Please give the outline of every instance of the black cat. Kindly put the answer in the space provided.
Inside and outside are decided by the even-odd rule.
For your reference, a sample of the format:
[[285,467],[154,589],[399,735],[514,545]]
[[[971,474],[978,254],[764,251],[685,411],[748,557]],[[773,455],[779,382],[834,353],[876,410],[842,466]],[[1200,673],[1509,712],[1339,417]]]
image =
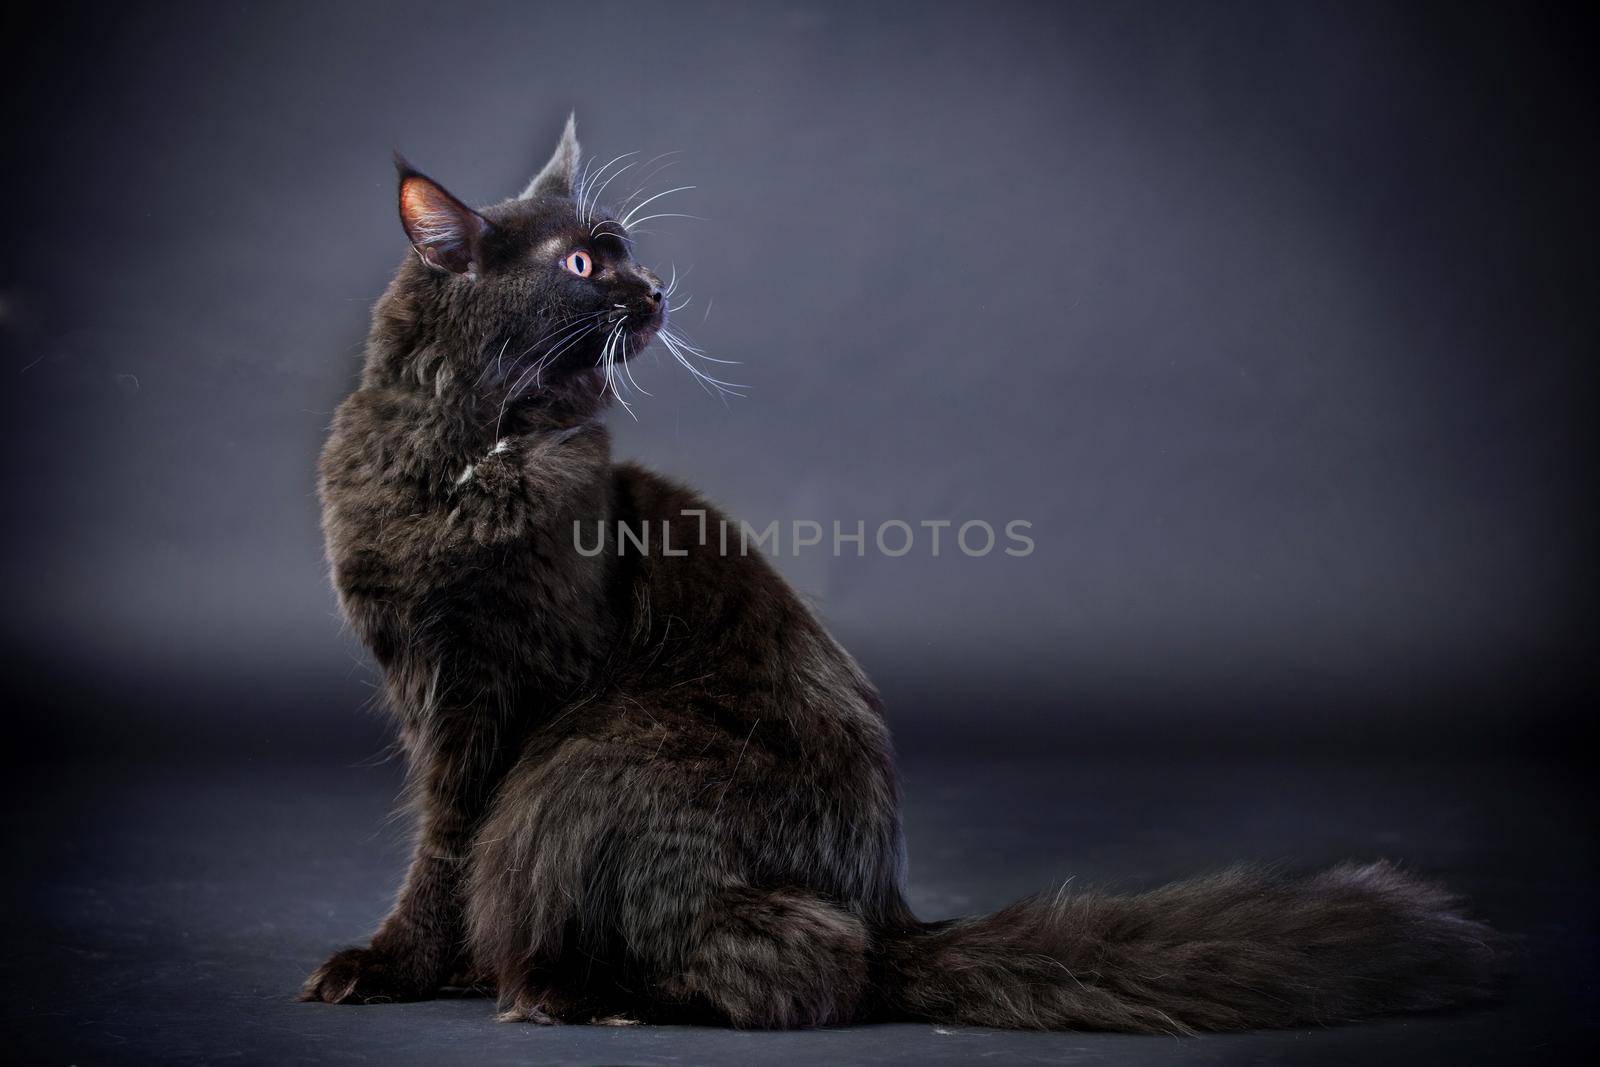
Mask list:
[[[416,855],[395,907],[368,946],[338,952],[305,983],[304,999],[344,1003],[431,997],[448,982],[492,984],[508,1021],[701,1021],[745,1027],[792,1027],[908,1018],[1001,1027],[1190,1031],[1318,1023],[1463,1003],[1488,992],[1496,958],[1492,932],[1462,915],[1451,895],[1385,865],[1345,866],[1299,880],[1241,869],[1129,898],[1084,894],[1032,898],[988,917],[921,923],[907,909],[897,783],[888,732],[871,682],[759,553],[727,552],[700,532],[722,516],[697,495],[632,464],[614,464],[601,416],[633,357],[666,327],[662,282],[630,256],[629,222],[595,204],[608,166],[583,185],[571,121],[553,157],[522,196],[477,212],[402,162],[399,211],[413,250],[376,307],[360,386],[340,407],[321,464],[325,535],[343,611],[382,667],[407,754],[421,823]],[[577,552],[573,524],[608,538],[607,551]],[[617,551],[618,523],[653,549]]]

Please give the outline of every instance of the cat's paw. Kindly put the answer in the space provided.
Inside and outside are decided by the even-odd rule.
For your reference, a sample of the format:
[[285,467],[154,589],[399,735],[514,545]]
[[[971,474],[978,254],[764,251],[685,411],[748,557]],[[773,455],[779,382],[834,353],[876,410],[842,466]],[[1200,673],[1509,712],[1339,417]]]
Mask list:
[[306,980],[299,995],[300,1001],[367,1004],[427,999],[436,993],[430,984],[421,982],[411,969],[392,957],[370,948],[349,948],[335,954]]
[[514,472],[518,462],[514,459],[495,462],[495,457],[504,456],[512,451],[515,438],[506,437],[498,440],[492,448],[477,462],[467,464],[453,480],[453,484],[458,489],[475,481],[482,484],[486,478],[504,480],[509,472]]
[[581,1021],[586,1016],[577,1000],[551,988],[524,990],[501,1000],[501,1010],[495,1018],[500,1022],[522,1022],[546,1026],[552,1026],[574,1021]]

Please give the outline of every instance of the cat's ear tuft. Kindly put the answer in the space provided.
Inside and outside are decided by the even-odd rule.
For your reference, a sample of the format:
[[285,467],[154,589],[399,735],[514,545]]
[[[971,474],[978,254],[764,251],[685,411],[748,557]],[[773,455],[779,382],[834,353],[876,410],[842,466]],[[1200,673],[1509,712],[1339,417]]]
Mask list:
[[571,197],[579,166],[580,148],[576,134],[575,113],[571,113],[567,121],[562,136],[551,158],[521,194],[520,199],[527,199],[534,196],[550,196]]
[[493,228],[488,220],[467,206],[440,185],[414,169],[396,152],[395,161],[399,178],[399,214],[408,238],[419,255],[430,267],[475,278],[482,261],[482,242]]

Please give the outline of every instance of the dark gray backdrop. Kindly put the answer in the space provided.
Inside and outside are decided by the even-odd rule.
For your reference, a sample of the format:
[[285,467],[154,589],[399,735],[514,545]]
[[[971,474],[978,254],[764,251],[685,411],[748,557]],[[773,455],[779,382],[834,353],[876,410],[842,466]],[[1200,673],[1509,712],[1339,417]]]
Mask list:
[[8,14],[7,248],[0,274],[7,474],[5,639],[24,724],[73,743],[223,742],[249,753],[371,743],[379,729],[355,709],[372,690],[359,649],[340,633],[320,554],[313,462],[331,410],[354,381],[368,307],[403,253],[388,155],[394,147],[473,202],[518,191],[575,107],[588,154],[682,152],[656,183],[699,187],[661,205],[706,217],[653,224],[642,257],[690,273],[684,327],[752,390],[724,407],[668,361],[640,363],[638,421],[616,414],[618,451],[694,483],[747,520],[1027,519],[1038,547],[1028,559],[808,554],[780,562],[882,683],[902,745],[941,738],[1073,741],[1099,730],[1148,736],[1505,739],[1557,732],[1592,686],[1588,413],[1592,405],[1594,90],[1579,64],[1586,36],[1556,14],[1460,5],[920,4],[192,4]]
[[[0,338],[6,727],[0,1021],[14,1056],[46,1062],[814,1062],[1357,1063],[1567,1062],[1596,1043],[1593,768],[1573,736],[1595,691],[1590,430],[1596,308],[1594,35],[1559,8],[1286,3],[948,4],[56,4],[6,13]],[[377,764],[387,738],[365,656],[341,631],[322,564],[313,466],[331,411],[355,380],[368,308],[404,253],[388,156],[395,147],[473,202],[515,193],[547,154],[570,108],[592,155],[682,153],[654,187],[699,186],[660,205],[705,217],[652,224],[642,255],[689,269],[682,326],[752,389],[723,407],[670,362],[641,361],[637,423],[616,412],[618,450],[693,482],[747,521],[1031,521],[1032,556],[803,556],[780,561],[880,682],[903,755],[911,905],[926,919],[990,910],[1047,885],[1135,887],[1249,858],[1312,865],[1387,854],[1445,881],[1527,949],[1520,985],[1494,1007],[1355,1027],[1181,1042],[1097,1034],[1019,1035],[908,1024],[770,1036],[690,1029],[498,1026],[480,999],[345,1010],[292,1002],[306,972],[377,923],[406,862],[405,820],[388,822],[400,769]]]

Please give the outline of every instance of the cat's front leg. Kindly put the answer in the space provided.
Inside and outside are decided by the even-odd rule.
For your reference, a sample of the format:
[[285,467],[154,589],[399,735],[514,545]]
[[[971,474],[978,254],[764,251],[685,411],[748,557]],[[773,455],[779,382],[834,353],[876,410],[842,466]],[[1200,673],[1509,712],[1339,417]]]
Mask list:
[[299,1000],[339,1004],[350,1003],[372,1004],[428,999],[435,993],[420,985],[401,960],[372,947],[350,947],[335,954],[308,979],[300,994]]
[[453,858],[427,856],[419,848],[395,906],[367,947],[351,947],[337,952],[306,980],[299,999],[332,1003],[375,1003],[431,999],[453,975],[465,969],[459,948],[464,937],[460,898],[462,865]]
[[423,799],[423,818],[416,852],[394,906],[367,947],[351,947],[334,954],[305,982],[300,999],[333,1003],[373,1003],[427,999],[436,996],[441,987],[472,968],[465,956],[464,884],[469,843],[489,797],[504,772],[507,752],[515,750],[497,743],[507,730],[469,708],[434,709],[434,747],[420,755],[426,769],[419,775]]
[[451,509],[446,526],[446,541],[458,547],[499,546],[526,536],[550,516],[568,514],[575,506],[582,512],[597,512],[605,507],[610,465],[609,435],[599,424],[583,423],[572,426],[500,438],[481,458],[463,467],[451,480],[449,495]]

